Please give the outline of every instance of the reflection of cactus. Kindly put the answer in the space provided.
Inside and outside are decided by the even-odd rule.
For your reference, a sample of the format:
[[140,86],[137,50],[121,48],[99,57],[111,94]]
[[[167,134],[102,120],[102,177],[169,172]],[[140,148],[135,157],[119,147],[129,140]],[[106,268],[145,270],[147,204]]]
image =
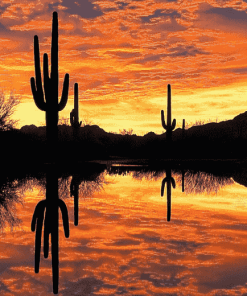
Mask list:
[[167,183],[167,221],[170,221],[171,215],[171,184],[175,189],[176,185],[174,178],[171,175],[171,169],[167,169],[166,172],[166,178],[163,179],[161,187],[161,196],[165,195],[164,194],[164,191],[165,183]]
[[[68,212],[65,204],[62,200],[58,199],[56,205],[50,204],[47,200],[43,200],[38,203],[35,209],[32,220],[31,226],[31,230],[34,231],[36,227],[35,250],[35,273],[39,272],[40,257],[41,243],[42,230],[43,222],[44,220],[44,257],[47,258],[49,251],[49,234],[51,234],[51,246],[52,258],[53,280],[53,291],[56,295],[58,292],[58,279],[59,275],[58,270],[58,213],[57,209],[60,207],[62,214],[63,223],[65,236],[67,239],[69,236],[69,229]],[[45,207],[46,208],[45,219],[44,218]],[[57,218],[54,217],[57,215]]]
[[71,181],[70,188],[70,196],[74,196],[74,225],[77,226],[78,226],[78,215],[79,209],[78,205],[79,189],[80,181],[78,177],[79,176],[73,176]]
[[172,132],[175,128],[176,124],[176,119],[173,119],[172,125],[171,122],[171,87],[169,83],[167,89],[168,89],[167,102],[167,124],[165,123],[165,119],[164,112],[165,111],[161,110],[161,119],[163,128],[166,130],[166,137],[167,141],[171,141],[172,137]]
[[82,122],[82,120],[79,124],[79,110],[78,105],[79,107],[78,96],[78,85],[79,84],[75,83],[74,88],[74,108],[70,113],[70,122],[73,129],[77,129],[81,126]]
[[185,174],[184,169],[182,169],[182,192],[184,192],[184,178]]
[[69,227],[68,212],[65,204],[62,200],[58,198],[58,180],[56,175],[54,171],[50,171],[47,173],[46,188],[46,199],[39,202],[36,207],[34,212],[31,224],[31,230],[35,231],[36,228],[35,249],[35,272],[38,273],[39,271],[40,257],[41,241],[43,221],[44,221],[44,257],[47,258],[49,251],[49,236],[51,233],[51,248],[52,260],[53,282],[53,291],[56,295],[58,292],[58,282],[59,274],[58,267],[59,263],[58,254],[58,224],[58,208],[60,208],[62,215],[65,237],[69,237]]
[[[40,67],[39,43],[37,34],[34,37],[34,49],[35,67],[36,85],[35,83],[35,79],[33,76],[31,79],[31,87],[33,95],[34,100],[37,107],[41,110],[46,112],[46,130],[48,143],[53,144],[57,137],[58,112],[64,109],[66,105],[68,99],[69,79],[69,74],[66,74],[65,77],[61,99],[61,100],[58,104],[58,83],[59,79],[58,68],[58,19],[57,12],[53,12],[52,35],[51,58],[51,74],[49,78],[48,69],[48,56],[45,52],[43,59],[43,74],[44,84],[42,88],[41,72]],[[43,87],[45,94],[45,100],[44,98]]]

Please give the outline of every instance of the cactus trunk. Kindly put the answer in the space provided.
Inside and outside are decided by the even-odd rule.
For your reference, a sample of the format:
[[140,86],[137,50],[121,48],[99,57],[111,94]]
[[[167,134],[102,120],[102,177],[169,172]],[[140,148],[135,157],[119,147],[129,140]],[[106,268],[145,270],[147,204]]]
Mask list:
[[79,123],[79,106],[78,89],[78,85],[79,84],[75,83],[74,88],[74,108],[70,113],[70,122],[73,129],[73,135],[74,141],[77,141],[78,139],[79,129],[81,125],[82,122]]
[[78,128],[80,127],[82,122],[79,123],[79,107],[78,90],[78,85],[79,84],[75,83],[74,88],[74,108],[70,113],[70,122],[72,127],[74,128]]
[[74,117],[75,115],[74,119],[76,123],[79,123],[79,111],[78,106],[79,108],[78,97],[78,85],[79,84],[75,83],[74,88],[74,111],[75,109]]
[[170,126],[171,126],[171,88],[170,84],[168,84],[167,91],[168,92],[167,95],[167,125]]

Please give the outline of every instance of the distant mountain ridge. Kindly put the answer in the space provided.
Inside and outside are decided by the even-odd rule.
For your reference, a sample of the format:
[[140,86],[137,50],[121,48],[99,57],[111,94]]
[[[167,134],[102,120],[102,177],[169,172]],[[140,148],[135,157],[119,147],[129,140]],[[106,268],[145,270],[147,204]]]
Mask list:
[[[225,136],[235,138],[239,136],[247,137],[247,111],[238,115],[231,120],[224,121],[216,123],[215,122],[207,123],[203,125],[190,127],[189,129],[185,130],[186,136],[192,137],[197,136],[203,137],[216,138]],[[46,128],[45,126],[38,127],[32,124],[21,127],[20,131],[26,134],[36,134],[41,136],[45,136]],[[85,133],[89,131],[97,134],[106,135],[117,135],[115,134],[109,133],[104,130],[97,125],[87,125],[80,128],[80,132]],[[67,132],[72,135],[72,126],[60,125],[58,128],[60,133]],[[172,132],[174,142],[182,136],[182,128],[178,128]],[[153,132],[149,132],[143,136],[136,136],[139,137],[143,137],[147,138],[152,137],[165,137],[166,133],[158,135]]]
[[[58,126],[58,139],[59,143],[58,154],[64,159],[77,161],[95,159],[107,159],[110,157],[120,157],[136,159],[138,158],[163,159],[170,158],[174,159],[195,158],[201,159],[208,158],[242,158],[247,156],[247,112],[238,115],[231,120],[224,121],[217,123],[210,123],[200,126],[194,126],[188,129],[183,132],[181,128],[178,128],[172,132],[172,142],[169,146],[166,140],[166,133],[158,135],[153,132],[149,132],[143,136],[114,134],[105,131],[97,125],[88,125],[79,128],[78,137],[74,139],[72,127],[64,125]],[[29,159],[31,157],[44,161],[48,152],[46,146],[46,126],[25,125],[18,131],[0,133],[3,142],[6,143],[4,150],[7,155],[9,152],[9,146],[22,147],[22,153]]]

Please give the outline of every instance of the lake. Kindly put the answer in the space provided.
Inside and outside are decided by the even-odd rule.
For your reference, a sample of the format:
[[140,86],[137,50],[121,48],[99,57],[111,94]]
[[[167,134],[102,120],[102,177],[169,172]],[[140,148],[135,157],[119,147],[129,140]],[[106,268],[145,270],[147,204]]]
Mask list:
[[[75,173],[58,174],[53,168],[44,173],[2,178],[0,185],[0,226],[1,230],[0,251],[0,290],[1,295],[53,295],[58,288],[58,295],[247,295],[247,187],[247,175],[245,169],[233,176],[218,176],[200,171],[173,169],[152,170],[147,167],[127,167],[115,165],[103,169],[79,170]],[[52,256],[50,241],[48,258],[44,258],[43,245],[45,227],[46,239],[50,232],[53,239]],[[37,225],[34,219],[32,232],[31,225],[36,207]],[[66,208],[68,212],[69,230],[69,238],[66,220]],[[36,269],[39,264],[39,273],[35,273],[35,247],[36,249]],[[56,223],[57,209],[59,209],[59,223]],[[43,219],[47,219],[46,226],[41,228]],[[42,237],[39,263],[39,249],[41,233]]]

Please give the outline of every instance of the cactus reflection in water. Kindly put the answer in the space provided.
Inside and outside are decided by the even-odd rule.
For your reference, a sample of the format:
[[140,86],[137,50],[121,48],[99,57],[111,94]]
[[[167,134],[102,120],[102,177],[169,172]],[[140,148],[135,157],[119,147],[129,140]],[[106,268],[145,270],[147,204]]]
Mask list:
[[174,178],[171,175],[171,169],[169,168],[170,169],[166,169],[166,176],[163,180],[161,186],[161,194],[162,198],[164,194],[165,183],[167,183],[167,221],[170,221],[171,215],[171,184],[175,189],[176,185]]
[[78,204],[79,192],[79,186],[81,182],[80,178],[76,175],[73,175],[70,186],[70,195],[71,197],[74,196],[74,225],[77,226],[78,226],[78,216],[79,208]]
[[[36,80],[33,76],[31,79],[31,87],[34,100],[37,107],[41,110],[46,112],[46,135],[48,143],[51,156],[52,160],[55,155],[56,151],[56,146],[58,134],[58,112],[64,109],[67,103],[68,98],[69,80],[69,74],[65,74],[65,77],[63,87],[62,94],[60,102],[58,102],[58,84],[59,80],[58,67],[58,17],[57,12],[53,12],[52,33],[51,58],[51,74],[49,78],[48,56],[45,52],[43,59],[43,77],[44,83],[42,87],[41,73],[40,64],[39,41],[37,35],[34,36],[34,50],[35,70],[35,74]],[[45,99],[44,97],[43,88],[45,93]]]
[[167,125],[165,122],[164,110],[161,110],[161,120],[163,128],[166,130],[166,138],[168,143],[170,143],[172,139],[172,132],[175,128],[176,124],[176,119],[173,119],[173,121],[171,124],[171,88],[170,84],[168,84],[167,89],[168,94],[167,95]]
[[183,168],[182,171],[182,175],[181,173],[182,177],[182,192],[184,192],[184,179],[185,173]]
[[44,236],[43,240],[44,246],[44,257],[47,258],[49,251],[49,235],[51,235],[51,246],[52,262],[53,284],[53,293],[56,294],[58,293],[58,283],[59,275],[58,264],[59,266],[58,245],[59,241],[58,230],[59,222],[58,209],[59,207],[62,213],[63,224],[65,236],[67,239],[69,236],[69,226],[68,213],[67,208],[64,202],[59,198],[58,193],[58,180],[56,171],[54,167],[49,167],[47,171],[46,182],[46,199],[39,202],[36,207],[34,212],[31,224],[31,230],[34,231],[36,230],[35,245],[35,272],[39,273],[40,257],[41,245],[42,227],[44,222]]

